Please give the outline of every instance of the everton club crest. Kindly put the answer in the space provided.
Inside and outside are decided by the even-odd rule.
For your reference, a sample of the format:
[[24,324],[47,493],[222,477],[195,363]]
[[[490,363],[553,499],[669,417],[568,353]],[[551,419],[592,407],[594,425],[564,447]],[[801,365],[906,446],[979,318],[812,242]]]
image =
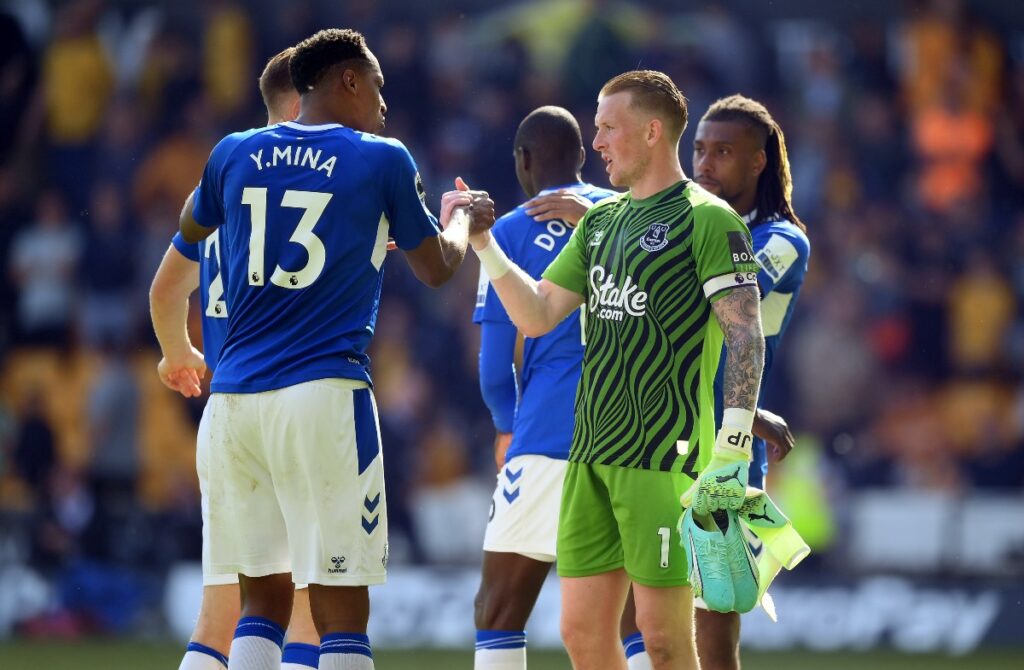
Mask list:
[[649,252],[655,252],[664,248],[668,242],[667,236],[669,229],[669,225],[662,223],[652,223],[644,234],[640,240],[640,246],[645,250]]

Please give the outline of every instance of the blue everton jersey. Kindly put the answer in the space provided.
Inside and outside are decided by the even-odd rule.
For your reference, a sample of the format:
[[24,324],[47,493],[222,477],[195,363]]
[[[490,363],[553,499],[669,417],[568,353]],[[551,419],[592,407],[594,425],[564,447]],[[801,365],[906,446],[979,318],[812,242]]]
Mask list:
[[[523,368],[520,375],[521,387],[511,427],[513,437],[506,458],[527,454],[537,454],[560,459],[568,458],[574,424],[574,403],[582,367],[583,349],[580,312],[575,311],[549,333],[537,338],[525,338],[523,346]],[[561,221],[538,222],[527,215],[522,205],[497,220],[492,230],[494,239],[512,261],[537,281],[569,239],[572,229]],[[514,326],[487,277],[482,271],[473,321],[483,325],[485,338],[491,325],[514,333]],[[508,402],[515,403],[512,351],[509,346],[500,355],[505,360],[489,361],[481,360],[481,370],[497,365],[502,374],[507,375],[514,392],[504,395]],[[587,184],[564,186],[595,202],[617,193]],[[485,399],[497,419],[503,409],[492,405],[506,400],[490,400],[485,390]],[[499,430],[509,431],[508,427],[498,425]]]
[[225,337],[227,325],[227,310],[223,295],[223,283],[220,277],[220,266],[219,231],[215,231],[211,236],[197,244],[190,244],[185,241],[179,232],[173,237],[172,242],[176,249],[189,260],[199,263],[200,273],[200,284],[199,288],[202,322],[203,355],[211,374],[215,371],[217,362]]
[[[808,267],[810,245],[806,234],[795,224],[780,217],[774,217],[752,226],[752,220],[757,211],[743,218],[750,228],[755,256],[760,266],[758,281],[761,297],[761,316],[765,342],[765,359],[762,380],[766,379],[774,361],[775,353],[791,319]],[[763,477],[767,472],[767,458],[765,444],[762,439],[754,439],[754,459],[750,469],[750,485],[763,488]],[[723,406],[723,380],[726,355],[722,355],[715,383],[717,425],[721,425]],[[758,398],[758,407],[762,406],[764,398],[763,393]]]
[[193,216],[200,226],[218,227],[223,294],[228,310],[227,331],[211,386],[214,392],[249,393],[267,391],[321,378],[348,378],[370,382],[367,348],[374,329],[380,297],[381,273],[389,236],[404,250],[415,249],[425,238],[439,234],[438,222],[425,205],[423,188],[413,159],[401,142],[359,132],[336,124],[308,126],[290,122],[229,135],[214,148],[194,198]]

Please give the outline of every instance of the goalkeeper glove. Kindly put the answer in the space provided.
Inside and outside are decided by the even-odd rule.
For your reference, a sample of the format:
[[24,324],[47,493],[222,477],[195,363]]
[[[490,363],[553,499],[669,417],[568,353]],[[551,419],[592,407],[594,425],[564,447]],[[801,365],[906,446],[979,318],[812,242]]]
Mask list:
[[711,460],[701,472],[697,480],[683,496],[681,500],[684,507],[692,507],[694,513],[701,516],[721,510],[738,510],[744,502],[748,483],[753,438],[750,432],[741,428],[724,425],[717,436]]

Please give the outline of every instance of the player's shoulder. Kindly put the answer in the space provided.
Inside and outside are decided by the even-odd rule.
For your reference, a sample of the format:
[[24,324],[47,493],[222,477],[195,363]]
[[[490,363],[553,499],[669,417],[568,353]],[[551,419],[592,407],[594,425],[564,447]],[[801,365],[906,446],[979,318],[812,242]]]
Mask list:
[[500,233],[505,234],[515,230],[520,226],[532,224],[535,220],[526,213],[526,208],[525,203],[520,205],[498,218],[492,227],[492,232],[496,234]]
[[270,128],[264,127],[259,128],[251,128],[246,130],[230,133],[222,138],[215,146],[211,153],[211,160],[215,161],[219,160],[222,161],[226,160],[241,146],[265,133]]
[[789,242],[802,257],[810,254],[810,241],[805,231],[799,226],[781,215],[777,215],[752,229],[756,248],[763,245],[757,243],[762,240],[766,243],[774,238],[780,238]]
[[541,225],[526,213],[526,204],[523,203],[497,219],[492,227],[492,234],[498,242],[499,246],[507,252],[514,254],[519,247],[517,240],[527,237],[533,228]]
[[594,202],[594,206],[587,212],[587,216],[591,219],[595,216],[604,215],[615,211],[629,201],[630,195],[628,191],[622,193],[614,192],[610,192],[610,195]]
[[588,183],[583,183],[572,188],[575,192],[593,202],[597,203],[607,198],[620,195],[622,193]]
[[711,193],[695,182],[690,182],[684,193],[691,205],[694,217],[694,226],[716,225],[723,222],[737,223],[745,227],[742,219],[725,200]]
[[366,156],[386,161],[391,160],[404,160],[412,157],[408,148],[399,140],[347,128],[343,128],[347,132],[346,136],[355,146],[361,152]]

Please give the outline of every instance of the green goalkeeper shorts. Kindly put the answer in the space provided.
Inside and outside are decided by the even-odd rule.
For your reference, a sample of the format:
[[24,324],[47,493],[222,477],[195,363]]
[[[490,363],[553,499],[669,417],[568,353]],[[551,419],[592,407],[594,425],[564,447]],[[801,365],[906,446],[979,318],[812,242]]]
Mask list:
[[688,563],[680,542],[677,526],[682,511],[679,498],[694,481],[684,474],[622,467],[569,462],[564,480],[557,541],[558,574],[562,577],[586,577],[624,568],[631,580],[642,585],[657,587],[683,586],[688,584]]

